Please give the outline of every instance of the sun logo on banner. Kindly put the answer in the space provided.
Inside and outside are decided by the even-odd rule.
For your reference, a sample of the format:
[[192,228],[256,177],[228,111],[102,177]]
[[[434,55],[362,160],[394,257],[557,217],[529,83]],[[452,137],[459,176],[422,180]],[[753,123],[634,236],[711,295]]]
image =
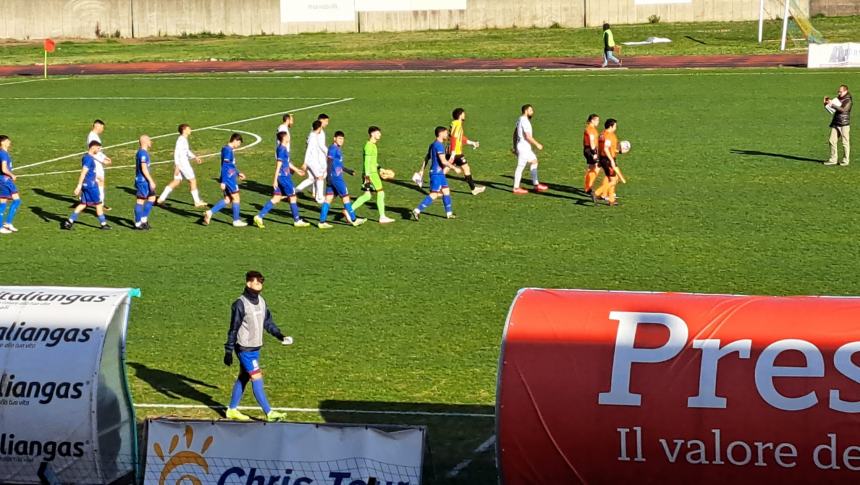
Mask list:
[[[203,456],[212,444],[214,440],[212,436],[207,437],[202,444],[200,451],[197,452],[191,449],[194,437],[194,432],[191,426],[186,426],[184,433],[185,450],[177,451],[180,439],[178,434],[173,436],[166,455],[164,452],[160,443],[154,443],[154,452],[164,464],[159,480],[159,485],[165,485],[169,483],[168,478],[173,471],[180,467],[187,465],[194,465],[202,469],[205,474],[209,474],[209,465],[207,460]],[[176,479],[174,485],[180,485],[186,481],[192,485],[202,485],[204,482],[194,474],[186,473]]]

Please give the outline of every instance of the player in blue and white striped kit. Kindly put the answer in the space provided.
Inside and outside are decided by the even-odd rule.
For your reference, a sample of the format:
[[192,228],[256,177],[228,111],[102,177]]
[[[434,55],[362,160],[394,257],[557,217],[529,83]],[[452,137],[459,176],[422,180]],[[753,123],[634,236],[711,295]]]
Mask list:
[[251,382],[255,398],[266,415],[267,421],[281,421],[287,418],[285,414],[271,409],[264,389],[262,372],[259,363],[264,331],[270,334],[286,345],[292,344],[292,338],[284,336],[273,320],[272,315],[261,295],[265,279],[262,274],[256,271],[249,271],[246,275],[246,282],[244,292],[233,304],[231,310],[231,321],[225,346],[224,365],[232,366],[234,352],[240,363],[239,373],[233,388],[231,400],[226,413],[228,419],[243,421],[250,421],[250,417],[241,412],[238,408],[247,383]]
[[436,140],[429,146],[426,158],[430,164],[430,193],[422,201],[417,208],[413,209],[412,216],[413,220],[418,221],[422,212],[428,208],[438,197],[441,192],[447,219],[451,219],[455,218],[452,208],[452,202],[450,191],[445,173],[449,169],[453,169],[457,174],[461,173],[461,169],[453,163],[454,155],[452,154],[450,160],[447,158],[444,142],[448,137],[449,133],[447,128],[439,126],[435,130]]
[[328,162],[328,185],[326,191],[325,199],[321,209],[319,227],[321,229],[328,229],[333,226],[326,222],[331,203],[336,195],[342,198],[346,215],[348,222],[354,226],[358,226],[366,223],[366,218],[357,218],[353,210],[347,186],[343,176],[344,172],[354,175],[355,171],[344,167],[342,147],[344,143],[345,136],[342,131],[337,131],[334,136],[333,143],[329,148],[327,158]]
[[88,146],[88,152],[82,157],[82,168],[78,183],[74,191],[74,195],[81,197],[81,200],[67,220],[61,222],[60,228],[66,230],[71,230],[79,215],[82,212],[88,207],[95,207],[101,230],[108,230],[112,228],[107,222],[104,213],[104,205],[101,197],[100,188],[98,184],[96,166],[97,162],[95,157],[99,154],[101,147],[101,143],[93,139]]
[[151,174],[150,168],[151,160],[148,150],[152,144],[150,137],[146,135],[142,135],[139,139],[139,143],[140,147],[135,156],[135,177],[136,203],[134,211],[135,230],[149,230],[150,226],[148,222],[148,217],[156,200],[156,184]]
[[[15,183],[16,177],[13,172],[13,165],[9,150],[11,146],[11,141],[9,137],[5,135],[0,135],[0,234],[9,234],[19,231],[13,224],[14,219],[21,202],[17,187]],[[6,214],[7,202],[9,206],[8,217]]]
[[277,203],[281,202],[284,198],[288,199],[295,227],[306,227],[310,225],[300,217],[297,201],[296,191],[291,178],[291,173],[295,172],[301,176],[305,176],[305,171],[293,165],[290,158],[290,136],[288,132],[280,131],[277,135],[278,144],[276,148],[276,167],[273,185],[274,195],[253,219],[256,226],[264,229],[263,219]]
[[235,159],[234,150],[240,147],[244,138],[238,133],[233,133],[230,138],[228,144],[223,147],[221,153],[221,169],[220,184],[225,196],[205,213],[203,219],[203,224],[208,226],[213,215],[221,210],[228,204],[232,204],[233,224],[234,227],[246,227],[248,223],[240,219],[240,192],[238,184],[240,180],[245,180],[245,175],[238,170]]

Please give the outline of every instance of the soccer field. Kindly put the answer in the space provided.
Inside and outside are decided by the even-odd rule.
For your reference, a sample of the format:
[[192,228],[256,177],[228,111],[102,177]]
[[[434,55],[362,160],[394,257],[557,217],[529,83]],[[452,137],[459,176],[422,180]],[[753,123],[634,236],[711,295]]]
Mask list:
[[[129,371],[135,403],[165,407],[140,407],[138,417],[169,414],[215,418],[215,411],[171,405],[226,405],[237,368],[221,364],[231,302],[242,292],[244,271],[256,268],[266,275],[265,295],[280,327],[297,342],[287,349],[268,338],[261,354],[268,393],[273,406],[307,409],[290,415],[291,419],[430,425],[427,482],[495,483],[492,451],[473,452],[494,434],[493,410],[499,343],[508,307],[519,288],[538,287],[760,294],[860,295],[858,167],[825,167],[829,117],[820,104],[841,83],[860,88],[860,71],[743,70],[725,71],[616,71],[556,73],[253,75],[74,78],[0,85],[4,119],[1,131],[10,136],[23,204],[15,223],[20,233],[1,237],[4,285],[52,285],[140,287],[143,296],[133,303],[128,342]],[[230,227],[227,210],[202,227],[185,184],[173,193],[170,209],[154,209],[149,232],[131,231],[135,141],[142,132],[154,136],[153,160],[171,160],[176,126],[183,121],[196,129],[190,144],[197,154],[216,154],[233,130],[243,133],[247,147],[236,154],[247,179],[242,186],[242,212],[249,220],[271,196],[274,133],[283,112],[295,112],[293,155],[301,160],[310,123],[320,111],[332,116],[327,132],[346,131],[345,165],[357,169],[369,124],[381,126],[380,163],[398,174],[386,187],[388,211],[398,222],[379,226],[373,202],[358,211],[372,220],[358,229],[339,223],[331,231],[291,227],[288,207],[280,206],[267,218],[267,229]],[[407,217],[424,196],[408,179],[421,162],[437,125],[448,125],[453,107],[467,109],[466,133],[482,147],[467,152],[475,177],[489,189],[473,197],[461,179],[451,176],[456,220],[446,220],[439,200],[417,224]],[[619,138],[632,141],[633,151],[619,160],[629,183],[619,186],[620,207],[594,206],[582,192],[581,133],[590,112],[619,119]],[[116,167],[107,172],[110,231],[97,231],[94,215],[84,214],[72,232],[59,231],[58,222],[69,214],[86,136],[95,117],[108,123],[102,138]],[[516,197],[510,193],[515,159],[510,153],[511,133],[522,103],[535,105],[534,136],[547,147],[540,153],[541,181],[550,185],[550,192]],[[217,154],[196,168],[202,197],[213,203],[219,196]],[[159,190],[172,178],[172,163],[153,166]],[[316,223],[319,209],[311,199],[299,199],[303,217]],[[347,177],[350,188],[357,195],[361,179]],[[242,404],[255,406],[249,391]],[[346,410],[387,411],[373,415]]]

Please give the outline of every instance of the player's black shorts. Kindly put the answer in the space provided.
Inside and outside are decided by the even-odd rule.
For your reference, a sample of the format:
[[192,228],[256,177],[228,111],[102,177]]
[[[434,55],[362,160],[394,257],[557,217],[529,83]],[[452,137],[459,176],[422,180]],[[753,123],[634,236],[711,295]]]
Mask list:
[[589,147],[585,147],[583,151],[583,153],[586,163],[590,165],[598,163],[595,156],[595,151]]
[[607,177],[614,177],[616,174],[615,170],[612,167],[611,163],[609,159],[605,157],[599,157],[599,164],[601,168],[604,172]]
[[456,167],[461,167],[465,165],[469,162],[465,159],[464,155],[455,155],[455,157],[453,163]]

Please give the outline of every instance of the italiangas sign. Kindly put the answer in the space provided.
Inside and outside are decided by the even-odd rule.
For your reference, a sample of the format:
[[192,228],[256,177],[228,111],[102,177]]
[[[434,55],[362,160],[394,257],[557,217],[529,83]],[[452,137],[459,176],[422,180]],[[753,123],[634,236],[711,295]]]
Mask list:
[[521,291],[513,305],[507,322],[500,364],[497,406],[499,463],[504,484],[599,483],[857,483],[860,472],[860,299],[819,297],[767,297],[529,289]]
[[126,327],[130,304],[129,289],[34,287],[0,287],[0,483],[40,483],[41,477],[52,477],[62,483],[107,483],[133,475],[136,464],[135,421],[125,378],[124,361]]
[[853,68],[860,67],[860,43],[820,44],[814,44],[810,43],[808,50],[808,68]]

